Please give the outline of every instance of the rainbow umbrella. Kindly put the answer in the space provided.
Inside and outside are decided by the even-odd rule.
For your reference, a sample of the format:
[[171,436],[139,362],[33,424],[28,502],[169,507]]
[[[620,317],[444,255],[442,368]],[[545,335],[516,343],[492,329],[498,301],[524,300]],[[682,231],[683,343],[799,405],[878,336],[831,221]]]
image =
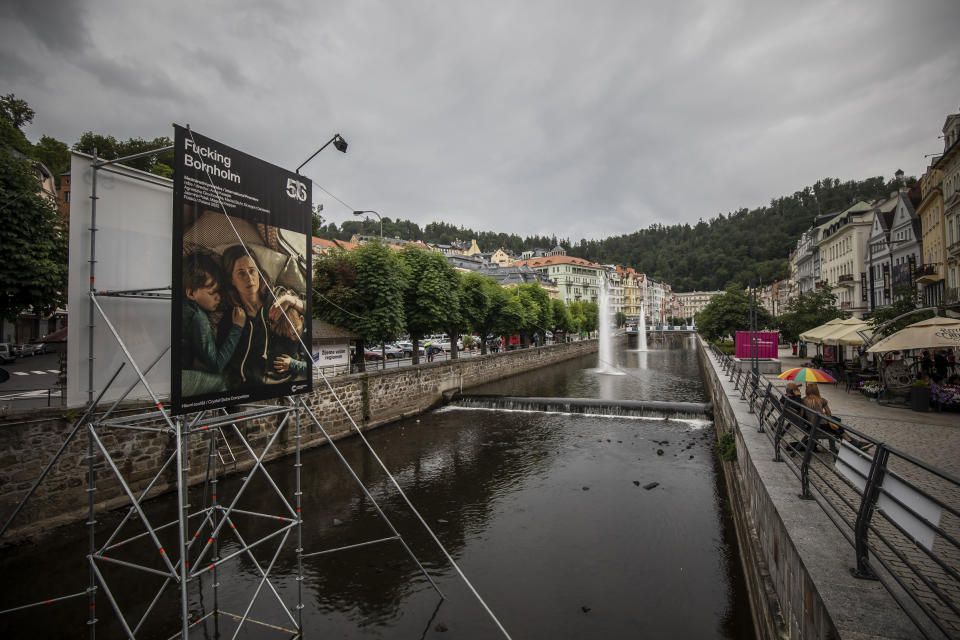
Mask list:
[[790,380],[800,382],[833,383],[837,382],[836,379],[826,372],[820,369],[805,367],[794,367],[778,375],[778,379]]

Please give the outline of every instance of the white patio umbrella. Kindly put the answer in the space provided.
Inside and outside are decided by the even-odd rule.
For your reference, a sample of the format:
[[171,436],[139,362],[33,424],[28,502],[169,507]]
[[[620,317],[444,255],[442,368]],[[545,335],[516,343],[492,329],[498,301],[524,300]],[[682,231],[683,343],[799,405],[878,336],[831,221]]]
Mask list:
[[811,329],[800,334],[800,339],[809,342],[818,343],[821,336],[825,335],[835,329],[837,325],[844,321],[838,318],[834,318],[826,323]]
[[915,349],[960,348],[960,320],[944,317],[933,317],[913,324],[881,340],[869,348],[868,352],[877,353],[898,350]]
[[869,331],[870,325],[863,321],[850,318],[843,323],[836,325],[836,329],[823,336],[820,341],[823,344],[845,346],[857,346],[865,344],[865,341],[858,331]]

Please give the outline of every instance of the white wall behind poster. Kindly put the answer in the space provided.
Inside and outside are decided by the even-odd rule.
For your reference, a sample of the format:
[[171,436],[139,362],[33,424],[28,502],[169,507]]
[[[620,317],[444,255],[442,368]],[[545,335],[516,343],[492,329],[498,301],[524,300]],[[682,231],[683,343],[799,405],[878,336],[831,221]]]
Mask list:
[[[97,290],[123,290],[170,287],[171,279],[173,181],[118,165],[109,165],[97,171],[95,286]],[[71,159],[71,193],[68,298],[69,303],[67,401],[68,406],[82,406],[87,402],[89,349],[88,321],[90,308],[91,202],[93,175],[90,156],[74,152]],[[98,301],[142,372],[171,343],[170,300],[99,297]],[[96,397],[119,366],[126,361],[124,354],[100,313],[94,309],[94,373],[92,386]],[[168,396],[170,387],[170,351],[147,374],[148,383],[159,396]],[[115,399],[138,379],[129,362],[104,397],[108,400]],[[141,384],[127,397],[141,399],[150,398],[145,388]]]

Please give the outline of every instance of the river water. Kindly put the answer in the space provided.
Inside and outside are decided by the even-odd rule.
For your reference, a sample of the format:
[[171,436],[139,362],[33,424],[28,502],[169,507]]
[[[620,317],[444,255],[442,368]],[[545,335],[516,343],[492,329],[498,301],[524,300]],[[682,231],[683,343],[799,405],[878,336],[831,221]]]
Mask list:
[[[713,428],[707,421],[682,421],[446,407],[369,433],[368,440],[513,638],[754,638],[748,602],[722,480],[712,452]],[[303,589],[305,638],[497,638],[497,629],[358,441],[340,441],[341,450],[446,596],[442,601],[399,543],[392,541],[305,559]],[[487,394],[704,402],[695,353],[690,343],[681,348],[631,352],[618,348],[614,356],[623,376],[595,374],[596,354],[471,390]],[[328,446],[303,453],[304,553],[387,537],[391,533]],[[87,580],[85,530],[80,525],[0,554],[2,607],[82,590]],[[0,617],[5,637],[87,637],[85,598]],[[242,614],[261,577],[251,559],[242,556],[220,571],[219,608]],[[134,570],[106,568],[106,578],[135,623],[163,580]],[[175,587],[170,586],[138,637],[170,637],[180,629]],[[270,573],[281,597],[293,610],[297,588],[294,532]],[[275,494],[261,477],[240,505],[246,509],[282,514]],[[253,617],[280,626],[291,625],[266,587],[252,608]],[[123,637],[103,592],[98,597],[98,637]],[[291,497],[294,488],[292,458],[268,464],[280,491]],[[209,577],[203,580],[203,597],[194,589],[190,615],[200,617],[213,607]],[[277,527],[238,516],[237,525],[250,540]],[[240,638],[285,638],[290,634],[259,625],[247,627]],[[274,538],[253,554],[267,568],[278,543]],[[219,638],[212,617],[192,632],[190,637]],[[170,498],[153,501],[147,514],[171,509]],[[235,623],[221,616],[219,632],[229,638]],[[220,482],[223,495],[232,494],[239,478]],[[224,556],[237,546],[222,535]],[[105,526],[117,519],[113,514],[100,517]]]

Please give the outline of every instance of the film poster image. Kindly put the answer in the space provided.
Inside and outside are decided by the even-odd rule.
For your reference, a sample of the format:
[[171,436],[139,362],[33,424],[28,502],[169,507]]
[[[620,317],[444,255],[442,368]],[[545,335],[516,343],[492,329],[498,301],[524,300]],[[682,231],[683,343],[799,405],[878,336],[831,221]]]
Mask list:
[[306,178],[243,153],[180,126],[175,127],[175,143],[171,406],[174,415],[307,392],[312,389],[311,357],[304,347],[311,345],[310,301],[311,255],[311,182]]

